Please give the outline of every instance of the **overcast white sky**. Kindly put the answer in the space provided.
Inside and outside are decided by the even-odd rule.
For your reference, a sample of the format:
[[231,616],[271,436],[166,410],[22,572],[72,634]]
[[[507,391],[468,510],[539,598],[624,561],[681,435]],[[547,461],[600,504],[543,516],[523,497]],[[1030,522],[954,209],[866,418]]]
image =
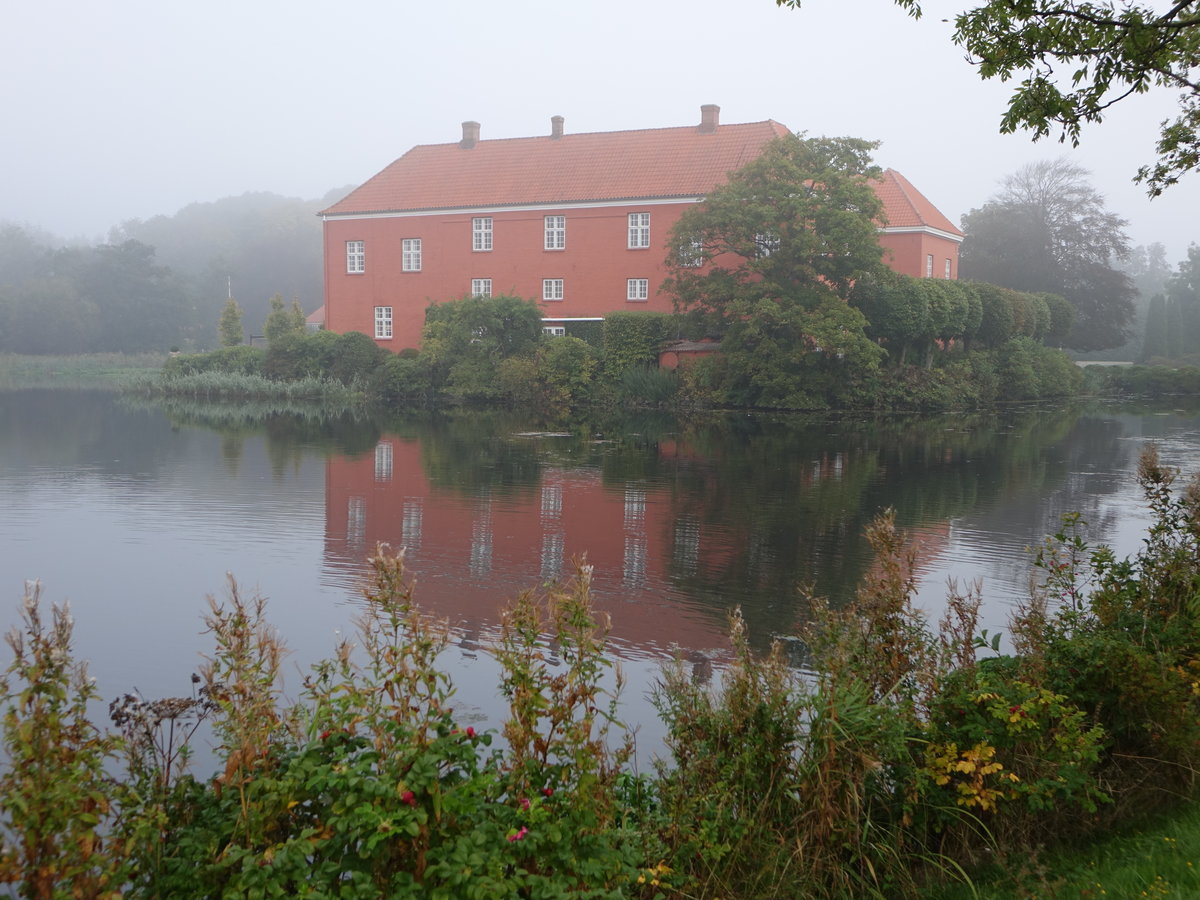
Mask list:
[[1156,124],[1174,111],[1171,95],[1135,98],[1087,133],[1080,149],[997,132],[1007,93],[1001,83],[982,83],[950,41],[949,19],[967,0],[926,0],[926,18],[914,22],[888,0],[808,0],[801,12],[777,8],[772,0],[449,0],[417,3],[412,0],[208,0],[204,2],[43,0],[6,4],[0,41],[0,217],[69,237],[101,238],[122,220],[174,213],[187,204],[258,190],[313,199],[336,187],[361,183],[415,144],[457,141],[463,119],[480,121],[484,139],[548,133],[551,115],[564,115],[567,131],[601,131],[696,124],[701,103],[718,103],[723,123],[776,119],[795,131],[881,140],[876,162],[899,170],[954,221],[992,195],[1000,178],[1027,162],[1066,154],[1089,170],[1112,209],[1127,218],[1133,243],[1164,242],[1173,264],[1200,235],[1200,172],[1153,202],[1131,180],[1138,166],[1152,158]]

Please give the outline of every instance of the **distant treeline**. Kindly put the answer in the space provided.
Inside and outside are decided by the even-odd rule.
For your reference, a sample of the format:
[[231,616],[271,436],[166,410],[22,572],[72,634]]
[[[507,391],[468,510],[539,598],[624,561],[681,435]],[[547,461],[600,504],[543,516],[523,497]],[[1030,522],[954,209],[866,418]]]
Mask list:
[[211,348],[217,346],[216,322],[230,292],[245,310],[247,331],[260,335],[272,295],[296,298],[308,313],[322,304],[321,222],[316,214],[347,191],[340,188],[319,199],[304,200],[257,192],[188,206],[174,215],[127,221],[113,228],[105,244],[67,246],[56,238],[16,224],[0,224],[0,351],[40,354]]

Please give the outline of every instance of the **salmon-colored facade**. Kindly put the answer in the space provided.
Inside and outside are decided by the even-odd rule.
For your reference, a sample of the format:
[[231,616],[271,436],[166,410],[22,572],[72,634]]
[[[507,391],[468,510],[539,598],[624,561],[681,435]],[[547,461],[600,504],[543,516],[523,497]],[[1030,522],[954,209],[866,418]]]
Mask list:
[[[670,232],[682,213],[788,130],[775,121],[720,126],[717,106],[704,106],[699,126],[574,135],[564,134],[562,117],[554,117],[549,136],[481,142],[478,123],[466,122],[459,143],[417,146],[324,213],[325,327],[336,332],[362,331],[393,351],[418,345],[428,305],[472,295],[513,295],[538,300],[547,328],[568,327],[571,321],[596,320],[616,310],[671,311],[672,299],[661,291]],[[920,277],[957,277],[960,232],[899,174],[888,170],[877,185],[888,221],[880,228],[886,262],[898,271]]]

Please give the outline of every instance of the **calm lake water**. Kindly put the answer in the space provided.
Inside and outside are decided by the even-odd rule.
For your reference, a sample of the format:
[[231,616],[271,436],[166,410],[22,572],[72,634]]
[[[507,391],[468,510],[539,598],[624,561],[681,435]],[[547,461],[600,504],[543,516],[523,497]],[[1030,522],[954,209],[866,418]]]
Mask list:
[[1092,541],[1110,543],[1124,556],[1136,550],[1147,522],[1132,475],[1141,446],[1152,441],[1169,464],[1200,471],[1200,408],[1154,409],[1095,405],[928,418],[727,415],[684,424],[664,416],[614,418],[558,433],[508,414],[463,414],[372,422],[277,415],[264,419],[195,406],[147,407],[101,391],[0,391],[0,626],[16,625],[24,580],[41,579],[45,600],[71,602],[78,646],[106,699],[135,687],[148,697],[189,694],[189,677],[211,645],[202,621],[208,595],[223,597],[229,572],[243,589],[267,596],[269,615],[292,650],[290,672],[303,671],[354,626],[367,557],[378,541],[406,547],[421,605],[450,620],[455,642],[447,660],[466,719],[489,723],[497,706],[496,671],[483,649],[497,631],[497,609],[515,593],[572,571],[572,559],[588,556],[599,606],[612,616],[612,650],[629,676],[626,716],[642,726],[641,746],[657,748],[661,737],[646,694],[674,646],[702,674],[725,659],[727,611],[740,604],[756,643],[791,634],[805,615],[802,584],[837,602],[849,597],[869,560],[862,527],[888,506],[921,549],[920,603],[938,615],[948,579],[982,579],[986,628],[1003,630],[1010,607],[1027,592],[1030,548],[1072,511],[1083,513]]

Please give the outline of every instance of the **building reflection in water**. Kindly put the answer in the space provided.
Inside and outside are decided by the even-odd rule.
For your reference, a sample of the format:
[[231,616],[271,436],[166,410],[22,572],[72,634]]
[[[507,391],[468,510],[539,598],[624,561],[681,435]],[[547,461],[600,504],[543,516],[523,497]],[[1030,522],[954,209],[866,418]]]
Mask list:
[[599,610],[612,616],[612,646],[619,655],[663,655],[677,644],[707,671],[709,656],[723,656],[728,646],[724,621],[709,608],[689,607],[669,585],[672,575],[696,576],[700,569],[704,533],[698,518],[687,513],[676,517],[667,492],[633,480],[620,485],[604,484],[599,469],[542,466],[538,482],[503,491],[481,485],[468,494],[432,486],[422,464],[420,441],[386,435],[371,453],[355,458],[332,456],[326,464],[326,568],[366,577],[367,557],[379,543],[405,549],[408,567],[416,582],[415,598],[422,607],[447,620],[471,647],[498,630],[500,608],[519,592],[573,574],[574,560],[584,560],[593,567],[593,597]]

